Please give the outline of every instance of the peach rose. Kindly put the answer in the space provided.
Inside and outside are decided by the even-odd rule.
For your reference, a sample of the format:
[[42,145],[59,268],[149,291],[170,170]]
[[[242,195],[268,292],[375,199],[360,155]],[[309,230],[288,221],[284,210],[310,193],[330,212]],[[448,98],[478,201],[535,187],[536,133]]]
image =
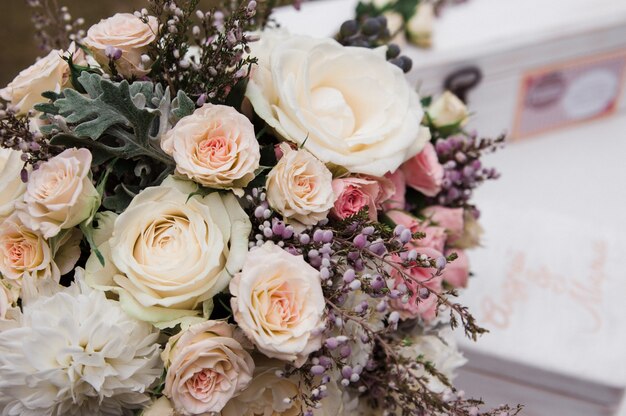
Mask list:
[[456,288],[463,288],[467,287],[469,276],[469,259],[464,250],[455,249],[445,251],[446,256],[454,252],[456,253],[458,257],[450,263],[448,263],[443,272],[443,280]]
[[394,186],[394,192],[389,198],[383,205],[383,211],[396,210],[404,210],[406,206],[406,202],[405,198],[406,192],[406,179],[402,170],[399,169],[392,173],[388,173],[385,177],[391,181]]
[[[408,298],[408,302],[404,303],[401,299],[395,299],[390,304],[393,309],[399,312],[401,319],[412,319],[420,317],[426,321],[430,321],[436,317],[438,297],[433,293],[428,292],[426,297],[420,297],[420,289],[427,288],[437,293],[442,292],[442,276],[434,276],[437,269],[421,267],[412,267],[403,270],[409,276],[408,278],[394,268],[391,270],[391,276],[395,283],[396,287],[401,284],[405,285],[411,293]],[[429,247],[421,247],[417,249],[419,254],[424,254],[432,258],[437,258],[443,255],[440,252]]]
[[381,192],[380,184],[373,180],[356,177],[349,177],[347,178],[339,178],[332,181],[332,188],[336,198],[331,214],[339,219],[344,219],[356,214],[367,206],[369,217],[372,221],[377,221],[377,201]]
[[310,353],[321,347],[321,335],[319,331],[322,323],[325,307],[325,301],[322,291],[319,271],[305,262],[302,256],[294,256],[269,241],[262,246],[250,252],[242,270],[230,282],[231,304],[235,320],[262,353],[270,357],[292,362],[299,367],[304,363]]
[[78,229],[73,229],[63,233],[48,242],[39,232],[30,230],[19,220],[18,216],[14,214],[0,224],[0,273],[7,279],[19,285],[25,276],[42,279],[52,279],[59,282],[60,276],[71,271],[80,256],[79,244],[83,236]]
[[210,414],[221,411],[229,400],[247,387],[252,378],[255,366],[252,358],[235,338],[235,327],[222,321],[207,321],[189,327],[169,339],[162,356],[167,371],[163,393],[171,400],[176,412],[182,415]]
[[152,16],[148,16],[148,22],[144,23],[141,19],[129,13],[118,13],[113,16],[103,20],[89,28],[87,35],[83,42],[93,53],[95,58],[104,68],[108,68],[109,60],[107,49],[119,49],[122,53],[120,59],[116,61],[116,68],[124,77],[140,77],[149,73],[150,68],[145,68],[140,57],[147,52],[149,45],[155,41],[158,30],[158,20]]
[[253,179],[260,162],[260,151],[252,123],[244,116],[230,106],[206,104],[191,115],[183,118],[165,136],[161,143],[162,149],[176,160],[176,172],[209,188],[243,188]]
[[85,56],[82,50],[72,43],[67,52],[59,50],[53,50],[29,67],[21,71],[13,81],[0,91],[0,97],[9,102],[12,106],[16,108],[19,114],[25,114],[32,110],[35,104],[47,102],[47,99],[43,98],[41,94],[47,91],[60,92],[63,87],[68,85],[70,77],[70,69],[68,64],[63,58],[63,54],[73,54],[73,61],[78,64],[82,65],[86,65]]
[[405,176],[407,185],[412,188],[430,197],[436,196],[441,191],[444,172],[443,166],[439,163],[436,151],[432,143],[428,142],[422,151],[412,158],[403,164],[401,168]]
[[23,223],[33,230],[40,231],[46,239],[55,236],[63,229],[67,229],[75,226],[90,216],[99,204],[100,197],[90,178],[91,154],[87,149],[70,148],[42,164],[40,168],[32,172],[29,179],[23,201],[17,204],[18,215]]
[[9,149],[0,149],[0,221],[13,213],[16,201],[21,198],[27,186],[21,180],[20,173],[25,164],[21,159],[21,153],[17,151]]
[[313,225],[326,218],[335,201],[335,197],[332,187],[332,174],[325,165],[304,149],[296,150],[291,149],[288,144],[282,143],[281,148],[283,156],[268,174],[266,186],[267,190],[267,199],[271,207],[283,215],[285,221],[291,223],[297,228]]
[[436,223],[439,226],[445,228],[448,234],[447,242],[450,244],[457,240],[462,236],[464,228],[464,212],[463,208],[451,208],[440,206],[431,206],[422,210],[422,214],[432,222]]

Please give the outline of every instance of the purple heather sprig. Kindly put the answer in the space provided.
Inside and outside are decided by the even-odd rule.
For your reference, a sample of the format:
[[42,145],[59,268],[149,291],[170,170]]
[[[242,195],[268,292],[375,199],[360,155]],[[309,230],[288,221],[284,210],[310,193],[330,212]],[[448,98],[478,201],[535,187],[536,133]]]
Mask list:
[[256,40],[256,36],[246,31],[255,27],[257,2],[253,0],[239,4],[222,5],[208,12],[197,10],[198,0],[188,1],[181,7],[174,0],[151,0],[150,11],[144,9],[134,14],[145,21],[149,14],[156,16],[159,21],[158,41],[152,47],[147,59],[153,62],[151,77],[169,86],[172,92],[183,90],[201,105],[208,101],[215,102],[223,102],[237,83],[248,76],[250,67],[257,59],[248,55],[250,51],[248,44]]
[[487,180],[498,179],[499,173],[493,168],[488,168],[483,166],[481,158],[484,154],[493,152],[500,148],[506,136],[502,135],[494,139],[480,138],[474,133],[471,134],[459,134],[445,138],[438,139],[434,145],[440,162],[444,168],[444,176],[442,184],[442,191],[435,197],[429,200],[429,204],[437,204],[452,207],[461,207],[469,209],[476,219],[480,215],[476,207],[469,203],[474,189]]
[[43,53],[47,53],[54,49],[66,50],[71,41],[80,41],[85,35],[85,31],[81,28],[86,21],[82,18],[74,19],[66,6],[59,6],[57,0],[26,0],[26,3],[34,10],[31,19],[36,31],[35,35],[39,48]]
[[32,132],[30,128],[31,119],[27,116],[19,116],[11,109],[2,109],[4,105],[0,103],[0,148],[6,148],[16,150],[22,152],[21,159],[25,162],[25,167],[22,171],[21,176],[23,181],[26,182],[28,178],[28,173],[26,169],[26,165],[31,165],[33,169],[37,169],[44,162],[62,151],[63,149],[51,145],[46,137],[39,132]]
[[[433,276],[440,276],[448,262],[454,260],[455,256],[430,258],[407,245],[411,240],[425,237],[422,233],[413,234],[406,227],[400,226],[393,228],[369,220],[366,212],[343,221],[324,220],[315,226],[297,233],[292,226],[285,224],[269,206],[263,188],[252,188],[244,198],[253,223],[249,246],[252,250],[268,241],[272,241],[294,255],[302,255],[307,262],[319,270],[327,306],[326,327],[321,329],[323,336],[322,348],[310,356],[309,362],[299,369],[287,365],[282,373],[285,377],[297,374],[306,381],[308,394],[302,393],[301,401],[307,405],[310,412],[321,405],[328,383],[339,375],[338,381],[343,388],[351,389],[357,394],[374,393],[376,385],[386,385],[400,376],[409,379],[393,388],[393,397],[402,396],[398,403],[410,404],[415,408],[440,411],[455,408],[459,410],[448,414],[467,415],[468,402],[460,397],[459,393],[451,389],[445,395],[433,393],[427,389],[428,377],[441,377],[444,384],[449,385],[447,379],[433,368],[426,371],[427,375],[419,377],[410,374],[418,367],[425,368],[430,364],[407,362],[396,350],[401,315],[390,306],[395,301],[408,302],[410,291],[407,285],[388,279],[390,270],[394,267],[407,278],[406,268],[421,267],[434,269]],[[476,325],[466,308],[448,300],[448,295],[455,295],[454,291],[437,293],[425,285],[420,285],[417,301],[425,300],[434,292],[441,308],[450,310],[452,327],[460,319],[467,334],[473,338],[485,331]],[[369,350],[373,354],[365,362],[355,362],[355,351]],[[381,396],[381,404],[388,406],[384,401],[391,396]]]

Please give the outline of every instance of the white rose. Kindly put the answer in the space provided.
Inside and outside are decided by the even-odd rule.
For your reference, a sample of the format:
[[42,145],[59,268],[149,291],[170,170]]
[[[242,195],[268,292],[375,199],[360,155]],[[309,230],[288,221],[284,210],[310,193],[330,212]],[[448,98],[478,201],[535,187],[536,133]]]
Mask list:
[[161,143],[162,149],[174,158],[176,165],[176,172],[209,188],[243,188],[253,179],[260,162],[260,151],[252,123],[247,118],[230,106],[206,104],[192,114],[180,120],[165,136]]
[[321,347],[321,330],[325,306],[325,301],[321,287],[319,271],[305,262],[302,256],[294,256],[269,241],[262,246],[250,252],[242,270],[232,279],[229,287],[232,295],[231,302],[234,318],[238,324],[261,352],[266,356],[292,362],[299,367],[306,361],[308,355]]
[[432,35],[435,16],[434,4],[429,2],[420,2],[415,13],[407,23],[406,29],[409,36],[410,41],[415,44],[422,47],[430,47],[432,44]]
[[47,242],[39,232],[30,230],[19,220],[18,216],[14,214],[0,224],[0,273],[7,279],[19,286],[23,278],[27,276],[40,279],[51,279],[58,282],[61,276],[71,271],[81,255],[79,245],[82,238],[81,232],[77,229],[68,230]]
[[292,223],[297,228],[316,224],[326,218],[336,199],[332,187],[332,174],[325,165],[305,150],[293,150],[286,144],[281,144],[283,156],[268,174],[266,183],[267,193],[267,199],[271,207],[284,216],[286,222]]
[[405,161],[419,152],[429,139],[428,130],[420,126],[424,114],[417,94],[409,85],[400,69],[385,60],[383,49],[377,50],[355,47],[344,47],[332,39],[317,39],[301,36],[290,36],[277,32],[263,32],[260,42],[254,44],[252,54],[259,59],[258,65],[253,69],[246,93],[257,114],[285,139],[303,146],[323,162],[345,167],[351,172],[382,176],[389,171],[393,172]]
[[92,156],[87,149],[70,148],[42,164],[39,168],[30,174],[23,201],[17,204],[17,210],[21,221],[33,230],[40,231],[46,239],[54,236],[62,230],[73,227],[88,218],[100,203],[100,197],[90,178],[90,172]]
[[[296,374],[289,377],[277,377],[276,372],[284,370],[284,363],[277,360],[258,359],[257,364],[253,378],[248,387],[241,393],[230,401],[222,411],[221,416],[301,416],[310,406],[302,399],[311,393],[306,390],[306,382]],[[342,402],[342,392],[334,381],[325,384],[327,395],[321,402],[322,408],[312,410],[314,416],[323,416],[352,415]]]
[[[129,206],[114,222],[112,230],[100,229],[97,238],[101,241],[110,233],[112,238],[97,247],[106,261],[103,267],[94,253],[88,259],[86,267],[88,283],[93,286],[118,293],[122,305],[129,314],[157,325],[170,326],[181,318],[198,315],[201,304],[227,287],[231,276],[240,270],[246,256],[251,223],[233,194],[211,193],[203,198],[197,195],[189,197],[198,189],[192,182],[169,179],[160,186],[147,188],[135,197]],[[106,228],[107,220],[98,225]]]
[[21,71],[15,79],[6,87],[0,91],[0,97],[8,102],[17,109],[19,114],[25,114],[33,108],[35,104],[46,102],[48,101],[40,95],[47,91],[60,92],[62,88],[68,85],[70,77],[70,69],[68,63],[61,57],[65,54],[73,53],[73,62],[81,65],[85,65],[85,55],[73,42],[67,52],[59,50],[51,50],[49,54],[35,62],[33,65]]
[[275,372],[283,370],[283,364],[279,361],[265,360],[257,364],[253,378],[248,387],[240,394],[231,400],[222,411],[221,416],[255,416],[260,415],[283,416],[298,416],[302,414],[303,403],[300,399],[300,388],[297,378],[278,377]]
[[87,35],[83,42],[94,54],[96,59],[102,67],[109,68],[109,58],[106,53],[107,47],[119,49],[122,53],[120,59],[116,61],[116,68],[124,77],[140,77],[149,73],[149,68],[145,68],[140,57],[147,52],[150,44],[155,41],[158,30],[158,20],[154,17],[149,15],[147,24],[132,14],[128,13],[118,13],[113,16],[103,20],[89,28]]
[[15,287],[7,281],[3,279],[0,279],[0,321],[8,318],[8,313],[16,302],[17,300],[17,296],[14,291],[8,286]]
[[0,221],[13,213],[15,207],[15,203],[24,193],[26,186],[21,179],[21,171],[25,164],[21,159],[21,153],[17,151],[9,149],[0,149]]
[[222,410],[228,401],[247,387],[252,378],[255,366],[252,358],[236,338],[235,327],[223,321],[208,321],[191,326],[170,338],[162,355],[167,371],[163,393],[170,398],[177,412],[183,415],[213,414]]
[[469,112],[466,106],[457,96],[447,90],[436,100],[430,105],[427,111],[432,123],[437,127],[443,127],[457,124],[464,125],[468,120],[469,116]]
[[141,416],[177,416],[169,400],[166,396],[162,396],[157,399],[141,413]]
[[[412,338],[410,345],[400,347],[399,352],[403,357],[413,360],[421,356],[423,360],[431,362],[439,372],[443,374],[449,381],[453,381],[456,375],[456,370],[466,363],[467,361],[459,350],[453,334],[450,328],[441,330],[437,335],[417,335]],[[424,369],[418,366],[417,369],[412,370],[417,377],[426,377],[429,379],[428,388],[432,391],[439,393],[443,392],[448,388],[444,384],[435,377],[428,376]]]
[[479,222],[470,211],[465,210],[463,217],[463,223],[464,227],[461,236],[450,245],[455,248],[466,249],[474,248],[480,246],[482,237],[484,230]]

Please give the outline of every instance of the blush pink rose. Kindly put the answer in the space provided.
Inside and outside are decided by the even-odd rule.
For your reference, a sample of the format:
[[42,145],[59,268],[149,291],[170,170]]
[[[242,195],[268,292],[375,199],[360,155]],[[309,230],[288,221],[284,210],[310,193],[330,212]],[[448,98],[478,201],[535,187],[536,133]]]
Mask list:
[[404,174],[402,170],[398,168],[394,173],[390,173],[386,174],[385,178],[389,179],[394,186],[394,192],[383,205],[383,211],[396,210],[404,210],[406,206],[406,202],[405,198],[406,192],[406,179]]
[[379,177],[367,175],[359,175],[358,177],[368,180],[373,181],[377,183],[379,187],[379,191],[375,201],[377,209],[383,209],[384,203],[394,196],[396,192],[396,188],[394,183],[390,179],[386,177]]
[[[392,269],[391,276],[396,286],[402,284],[406,285],[410,294],[406,303],[400,298],[393,300],[390,305],[395,310],[399,312],[401,319],[408,319],[421,318],[427,322],[435,318],[437,313],[437,298],[436,293],[442,292],[442,276],[435,276],[436,269],[432,268],[417,267],[405,268],[405,273],[411,278],[408,278],[395,268]],[[428,247],[422,247],[417,249],[419,254],[424,254],[432,258],[436,258],[442,256],[441,252]],[[435,292],[435,293],[430,292],[427,298],[420,297],[420,289],[427,288]]]
[[397,225],[402,225],[411,230],[412,233],[422,232],[426,234],[425,238],[413,240],[411,244],[417,247],[429,247],[441,252],[443,252],[447,237],[445,229],[442,227],[432,225],[429,221],[422,221],[404,211],[394,210],[386,212],[386,214],[389,219]]
[[467,255],[464,250],[455,249],[446,251],[446,256],[454,252],[458,255],[458,258],[453,261],[446,266],[443,272],[443,280],[456,288],[463,288],[467,287],[469,276],[469,260]]
[[367,206],[369,217],[372,221],[377,221],[377,198],[381,191],[379,183],[377,181],[355,177],[334,179],[332,182],[332,189],[337,198],[331,211],[332,216],[340,219],[344,219],[356,214]]
[[433,197],[437,195],[441,190],[444,173],[443,167],[439,162],[435,148],[429,141],[422,151],[415,156],[404,163],[401,168],[405,175],[407,185],[412,188],[422,193],[427,196]]
[[464,228],[464,212],[463,208],[451,208],[440,206],[431,206],[424,209],[422,212],[424,216],[441,227],[445,228],[448,234],[448,242],[449,244],[453,243],[462,236]]
[[236,334],[234,326],[222,321],[207,321],[192,326],[170,338],[162,354],[162,358],[167,370],[163,394],[169,398],[177,413],[183,416],[219,413],[229,400],[243,391],[251,381],[255,366],[252,358],[236,337],[243,341],[243,337]]

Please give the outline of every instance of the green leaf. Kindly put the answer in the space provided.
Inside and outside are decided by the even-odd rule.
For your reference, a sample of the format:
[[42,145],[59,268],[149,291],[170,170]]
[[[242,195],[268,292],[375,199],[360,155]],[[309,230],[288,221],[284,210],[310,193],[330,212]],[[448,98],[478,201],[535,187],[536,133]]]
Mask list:
[[80,228],[86,240],[89,245],[91,250],[96,256],[98,260],[103,267],[105,266],[105,260],[103,256],[96,246],[93,237],[93,233],[94,229],[92,224],[80,223]]
[[130,192],[130,194],[127,190],[122,184],[118,184],[114,189],[112,194],[105,197],[102,204],[106,209],[114,211],[119,213],[125,210],[132,200],[134,193]]
[[112,172],[115,165],[117,161],[117,158],[116,158],[108,164],[104,173],[101,177],[96,186],[96,191],[100,194],[101,198],[102,199],[104,195],[104,191],[106,186],[107,181],[111,172]]
[[195,111],[196,107],[194,102],[181,90],[179,90],[177,96],[172,103],[172,114],[179,120],[186,116],[191,115]]
[[117,124],[122,124],[130,127],[129,121],[114,108],[108,104],[98,99],[94,100],[84,96],[76,91],[67,89],[65,92],[65,98],[60,99],[55,102],[55,106],[59,109],[59,114],[65,117],[67,122],[80,124],[74,130],[77,136],[97,139],[103,134],[105,130]]

